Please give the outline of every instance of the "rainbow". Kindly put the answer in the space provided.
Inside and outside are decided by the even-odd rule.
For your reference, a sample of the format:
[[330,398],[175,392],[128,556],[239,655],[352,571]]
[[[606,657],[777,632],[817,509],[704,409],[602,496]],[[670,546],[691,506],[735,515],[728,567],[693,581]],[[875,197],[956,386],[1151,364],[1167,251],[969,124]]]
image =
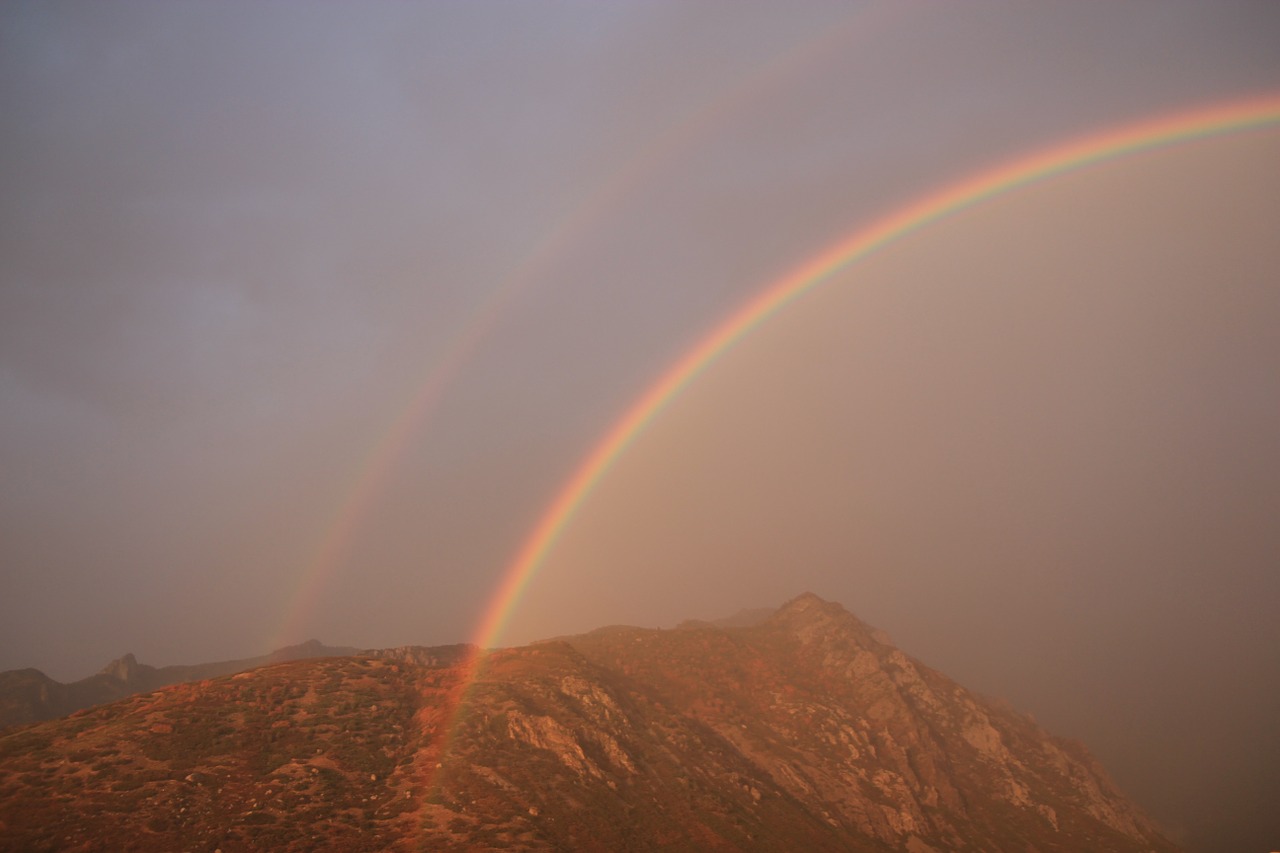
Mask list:
[[826,248],[742,305],[672,364],[610,428],[561,487],[504,572],[472,642],[481,649],[495,647],[522,594],[580,506],[616,460],[655,417],[718,357],[780,310],[854,262],[903,237],[950,216],[1015,189],[1114,158],[1223,134],[1280,126],[1280,92],[1184,111],[1084,136],[979,173],[910,203]]
[[444,346],[415,387],[417,391],[357,465],[344,498],[323,528],[318,544],[301,563],[301,570],[288,588],[292,590],[281,619],[268,638],[268,649],[300,641],[308,617],[313,613],[331,577],[339,570],[364,522],[395,473],[399,460],[433,415],[449,387],[498,326],[518,296],[551,273],[592,230],[618,210],[649,177],[729,121],[735,115],[748,113],[751,107],[832,52],[851,49],[856,40],[868,39],[902,16],[901,9],[856,9],[843,24],[815,41],[803,43],[777,55],[752,74],[687,113],[643,144],[617,171],[576,205],[575,209],[541,240],[526,259],[480,302]]

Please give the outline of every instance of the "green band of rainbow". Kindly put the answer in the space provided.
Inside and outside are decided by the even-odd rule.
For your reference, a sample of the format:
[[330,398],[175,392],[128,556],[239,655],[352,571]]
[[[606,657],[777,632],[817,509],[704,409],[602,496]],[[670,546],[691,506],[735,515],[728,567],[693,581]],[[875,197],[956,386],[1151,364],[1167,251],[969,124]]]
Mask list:
[[474,637],[475,644],[486,649],[496,644],[521,595],[577,510],[612,464],[653,418],[721,354],[780,309],[857,260],[898,239],[943,218],[1021,186],[1116,157],[1212,136],[1280,125],[1280,92],[1263,96],[1190,110],[1089,135],[972,176],[905,206],[831,246],[763,290],[719,324],[694,347],[683,355],[625,411],[558,491],[504,573]]

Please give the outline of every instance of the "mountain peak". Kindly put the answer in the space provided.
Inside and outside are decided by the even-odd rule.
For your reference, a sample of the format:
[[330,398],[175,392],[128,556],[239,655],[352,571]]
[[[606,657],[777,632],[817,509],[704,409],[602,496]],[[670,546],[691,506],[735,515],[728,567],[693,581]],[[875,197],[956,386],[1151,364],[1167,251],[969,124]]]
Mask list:
[[139,671],[140,666],[133,653],[126,653],[125,655],[111,662],[100,671],[100,675],[105,675],[127,683],[135,679]]
[[844,610],[840,605],[827,601],[814,593],[806,591],[785,603],[779,608],[779,612],[803,612],[818,608],[828,609],[835,608],[839,610]]
[[815,627],[820,625],[834,627],[841,624],[855,624],[861,627],[865,627],[855,616],[838,603],[828,601],[811,592],[805,592],[782,605],[771,619],[785,624]]
[[293,659],[300,657],[319,657],[326,647],[317,639],[313,638],[298,644],[282,647],[271,651],[268,656]]

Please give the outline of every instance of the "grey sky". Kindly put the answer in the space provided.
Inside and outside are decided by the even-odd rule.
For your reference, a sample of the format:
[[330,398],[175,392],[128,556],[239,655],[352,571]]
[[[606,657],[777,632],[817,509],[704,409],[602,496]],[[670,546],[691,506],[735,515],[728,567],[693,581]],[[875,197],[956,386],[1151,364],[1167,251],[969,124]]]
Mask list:
[[[64,681],[85,676],[127,650],[153,665],[238,657],[314,636],[334,644],[445,643],[470,637],[504,568],[551,496],[625,405],[734,306],[859,223],[966,174],[1058,141],[1158,114],[1280,90],[1280,7],[1257,3],[853,4],[463,3],[7,3],[0,12],[0,669],[35,666]],[[877,623],[924,660],[1086,740],[1155,814],[1198,843],[1280,845],[1280,827],[1262,817],[1280,794],[1276,583],[1277,385],[1276,133],[1137,157],[1008,197],[895,248],[746,340],[639,441],[575,523],[512,623],[512,640],[621,620],[657,625],[780,601],[809,587]],[[316,555],[394,423],[446,361],[448,380],[322,572]],[[459,359],[455,342],[467,328],[484,332]]]

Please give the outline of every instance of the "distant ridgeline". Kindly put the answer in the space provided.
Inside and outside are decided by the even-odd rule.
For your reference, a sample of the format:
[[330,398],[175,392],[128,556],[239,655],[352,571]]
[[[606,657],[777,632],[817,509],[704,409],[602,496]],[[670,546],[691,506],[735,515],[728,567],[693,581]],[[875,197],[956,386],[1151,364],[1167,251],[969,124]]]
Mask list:
[[[1177,850],[1117,788],[1082,745],[1048,735],[1027,717],[978,696],[906,655],[839,606],[806,594],[777,609],[719,623],[689,622],[671,631],[616,627],[476,657],[471,647],[404,648],[288,662],[215,678],[207,668],[175,668],[201,680],[0,733],[0,838],[17,849],[634,850],[1090,851],[1170,853]],[[126,657],[95,678],[131,685],[146,668]]]
[[36,668],[0,672],[0,728],[62,717],[80,710],[179,683],[202,680],[244,671],[268,664],[308,658],[352,655],[360,650],[353,648],[324,646],[318,641],[312,640],[305,643],[280,649],[267,655],[252,658],[194,665],[180,665],[157,668],[138,663],[133,654],[128,654],[110,663],[95,675],[67,684],[55,681]]

